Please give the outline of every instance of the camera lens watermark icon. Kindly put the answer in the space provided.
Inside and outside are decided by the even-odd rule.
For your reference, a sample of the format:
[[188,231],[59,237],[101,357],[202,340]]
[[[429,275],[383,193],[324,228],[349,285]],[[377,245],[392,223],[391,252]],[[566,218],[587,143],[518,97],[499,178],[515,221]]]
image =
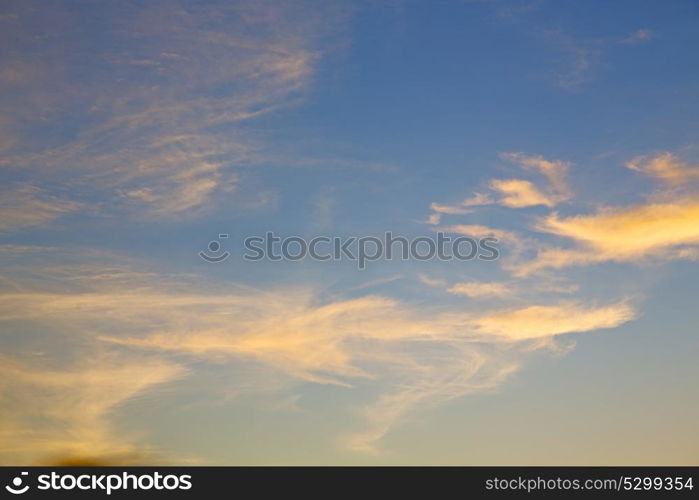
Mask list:
[[217,240],[213,240],[209,242],[207,249],[198,253],[199,257],[207,262],[212,263],[218,263],[226,260],[230,256],[230,252],[223,250],[222,245],[220,240],[229,238],[229,234],[225,233],[220,233]]
[[22,486],[23,480],[23,476],[27,476],[29,472],[21,472],[21,475],[16,477],[12,479],[12,485],[5,485],[6,490],[13,494],[22,494],[29,490],[29,485]]

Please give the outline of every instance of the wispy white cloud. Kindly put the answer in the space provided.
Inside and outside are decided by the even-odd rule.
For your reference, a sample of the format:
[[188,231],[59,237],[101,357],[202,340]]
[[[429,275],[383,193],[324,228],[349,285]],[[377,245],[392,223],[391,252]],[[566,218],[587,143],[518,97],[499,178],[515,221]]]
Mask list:
[[[265,162],[271,148],[241,124],[297,102],[309,86],[320,60],[332,47],[345,13],[333,3],[296,3],[293,8],[283,2],[214,3],[197,9],[183,1],[171,5],[122,3],[77,10],[52,6],[53,23],[61,23],[61,38],[31,38],[33,30],[24,25],[45,16],[43,9],[33,9],[30,2],[14,6],[20,15],[3,30],[1,44],[17,48],[4,54],[0,88],[13,91],[0,93],[4,111],[0,126],[4,139],[1,164],[8,170],[20,168],[81,202],[96,198],[110,201],[94,207],[95,214],[104,209],[134,216],[179,217],[198,214],[224,199],[230,199],[242,181],[241,168]],[[104,44],[85,44],[82,16],[91,16],[89,23],[110,19],[101,29]],[[63,139],[45,134],[46,124],[71,123],[74,129]]]
[[555,305],[535,305],[517,309],[501,311],[480,316],[473,321],[476,333],[487,336],[491,335],[505,337],[509,339],[529,339],[582,331],[590,331],[599,329],[616,327],[635,318],[637,314],[634,307],[626,302],[600,307],[583,306],[573,302],[563,302]]
[[431,287],[444,287],[447,285],[447,281],[443,279],[433,278],[424,273],[418,273],[418,279],[424,284]]
[[599,71],[609,51],[616,45],[634,45],[651,40],[654,34],[649,30],[641,28],[625,37],[620,38],[616,36],[585,38],[574,36],[563,30],[545,30],[541,32],[543,39],[561,55],[552,74],[552,80],[555,86],[568,91],[578,91],[595,78]]
[[564,201],[570,199],[572,195],[567,179],[570,163],[560,160],[549,160],[540,155],[529,155],[519,152],[515,153],[502,153],[501,158],[520,165],[525,169],[537,171],[547,178],[549,184],[549,188],[551,195],[560,201]]
[[525,245],[525,238],[516,232],[509,230],[495,228],[477,224],[457,224],[453,225],[438,226],[435,230],[451,233],[459,234],[479,239],[486,238],[496,238],[498,242],[513,249],[518,252],[524,249]]
[[466,208],[462,205],[448,205],[433,203],[429,206],[432,212],[440,214],[461,215],[467,214],[472,212],[472,210]]
[[[601,206],[595,212],[566,216],[553,212],[538,218],[525,234],[474,224],[461,224],[438,226],[439,230],[467,235],[477,238],[494,237],[513,251],[509,259],[504,260],[502,267],[516,278],[523,278],[545,269],[561,269],[572,266],[590,265],[602,262],[634,262],[652,258],[661,260],[696,259],[699,254],[699,242],[696,185],[692,182],[699,177],[699,168],[680,159],[670,151],[654,155],[636,157],[625,164],[627,168],[662,181],[660,189],[653,192],[643,202],[627,206]],[[519,153],[502,153],[502,158],[542,174],[549,181],[545,192],[526,180],[491,180],[491,189],[501,192],[500,204],[514,208],[521,208],[538,204],[551,208],[562,202],[573,198],[567,179],[570,163]],[[541,239],[542,234],[555,236],[566,240],[573,245],[565,247]]]
[[663,260],[694,257],[699,238],[699,200],[690,197],[672,202],[651,203],[627,207],[605,207],[594,214],[562,217],[555,213],[543,218],[536,226],[537,230],[563,237],[576,244],[573,248],[546,247],[539,251],[535,260],[521,264],[517,271],[522,276],[539,269],[586,265],[607,261],[628,262],[638,261],[651,257]]
[[551,208],[572,198],[572,192],[567,181],[567,177],[570,163],[559,160],[550,160],[538,155],[528,155],[520,152],[500,153],[502,159],[516,164],[526,170],[543,176],[547,181],[547,185],[540,187],[531,181],[523,179],[491,179],[487,185],[493,194],[477,192],[456,205],[447,205],[435,202],[431,203],[430,207],[431,213],[425,222],[435,225],[442,223],[442,215],[466,215],[474,212],[475,207],[493,204],[497,204],[511,208],[523,208],[535,206],[543,206]]
[[626,37],[621,39],[619,43],[628,44],[636,44],[647,41],[653,38],[653,32],[648,29],[638,29]]
[[[347,438],[346,444],[354,449],[374,450],[383,435],[413,412],[473,392],[495,388],[537,348],[557,335],[615,327],[634,318],[633,308],[627,304],[596,306],[573,302],[498,308],[471,312],[457,308],[428,307],[374,295],[322,302],[318,291],[307,287],[261,290],[242,288],[240,292],[209,290],[188,278],[165,277],[126,269],[120,272],[113,266],[99,273],[75,267],[51,272],[59,286],[49,288],[30,281],[21,286],[7,286],[0,294],[0,322],[39,324],[51,329],[54,336],[68,335],[80,346],[107,352],[92,364],[63,367],[67,387],[84,379],[84,390],[111,392],[101,405],[96,401],[89,425],[102,430],[93,436],[80,437],[74,450],[59,441],[51,449],[67,449],[71,453],[104,452],[111,444],[108,428],[110,409],[148,387],[182,375],[179,366],[183,357],[214,365],[230,364],[250,360],[301,381],[352,387],[373,384],[384,394],[368,405],[365,431]],[[149,361],[136,371],[117,354],[123,349],[140,351]],[[68,410],[54,404],[57,417],[69,422],[87,401],[80,399]],[[121,391],[108,391],[111,383],[123,385]],[[60,379],[48,373],[39,376],[41,380]],[[123,452],[137,452],[127,445]],[[31,456],[33,447],[21,452]]]
[[403,275],[399,274],[397,275],[389,276],[368,281],[356,286],[350,288],[349,290],[361,290],[393,282],[402,279]]
[[508,284],[499,282],[484,282],[471,281],[453,284],[448,288],[448,292],[455,295],[462,295],[473,298],[486,297],[499,297],[508,296],[513,294],[513,290]]
[[548,196],[537,188],[532,182],[518,179],[495,179],[490,182],[490,188],[500,194],[499,204],[512,208],[522,208],[540,205],[551,207],[555,206],[556,201]]
[[0,357],[0,403],[2,407],[0,433],[3,444],[0,460],[4,463],[42,464],[80,462],[104,464],[145,463],[166,460],[162,451],[138,445],[138,436],[125,434],[113,427],[112,414],[120,404],[136,396],[155,389],[158,385],[183,375],[184,369],[171,362],[134,355],[128,357],[102,353],[92,353],[69,369],[53,369],[46,366],[38,366],[37,360],[19,361],[4,355]]
[[490,188],[501,195],[499,203],[505,206],[513,208],[520,208],[539,205],[553,207],[562,202],[570,199],[572,194],[567,182],[569,163],[558,160],[548,160],[541,156],[527,155],[523,153],[501,153],[501,158],[517,164],[528,170],[536,171],[545,177],[548,182],[548,186],[544,188],[539,188],[529,181],[518,179],[495,179],[490,182]]
[[691,165],[683,161],[671,152],[664,152],[651,156],[639,156],[634,158],[626,164],[627,168],[658,179],[672,186],[677,186],[695,180],[699,180],[699,165]]
[[40,188],[30,185],[21,185],[10,188],[6,188],[0,192],[0,231],[17,229],[25,227],[40,226],[50,223],[64,215],[78,211],[84,205],[80,203],[48,194]]
[[485,193],[476,192],[471,196],[464,199],[461,204],[467,207],[471,207],[491,204],[493,201],[489,194]]
[[435,353],[418,362],[396,363],[396,372],[400,373],[402,368],[410,373],[419,373],[420,377],[398,378],[397,389],[382,395],[374,402],[364,407],[360,413],[366,422],[365,429],[346,434],[341,440],[342,444],[350,450],[370,454],[381,454],[380,441],[409,415],[436,407],[456,398],[476,393],[481,393],[494,390],[503,384],[509,376],[519,369],[521,362],[516,356],[509,356],[506,351],[492,351],[486,348],[452,345],[436,349]]

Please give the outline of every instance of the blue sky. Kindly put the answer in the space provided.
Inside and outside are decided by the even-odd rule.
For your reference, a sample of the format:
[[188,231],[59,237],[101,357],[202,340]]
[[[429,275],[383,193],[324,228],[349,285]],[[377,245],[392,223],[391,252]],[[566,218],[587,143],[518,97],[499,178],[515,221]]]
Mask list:
[[[0,260],[0,373],[0,461],[11,464],[64,462],[246,464],[697,464],[697,300],[699,248],[698,45],[699,6],[692,2],[483,1],[249,2],[5,2],[0,10]],[[360,271],[354,261],[244,261],[243,239],[271,231],[283,236],[380,236],[387,231],[407,236],[497,237],[502,256],[496,261],[378,260]],[[232,257],[216,265],[205,262],[196,254],[223,232]]]

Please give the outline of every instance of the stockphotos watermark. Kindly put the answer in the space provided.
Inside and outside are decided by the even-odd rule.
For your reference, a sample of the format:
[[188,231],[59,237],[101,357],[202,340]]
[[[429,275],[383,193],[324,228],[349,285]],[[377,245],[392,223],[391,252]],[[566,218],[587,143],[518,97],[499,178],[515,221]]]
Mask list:
[[[452,237],[442,232],[435,233],[435,237],[422,236],[410,238],[387,232],[381,237],[373,236],[356,236],[344,237],[316,236],[310,239],[295,235],[282,237],[268,231],[264,236],[250,236],[243,239],[244,251],[242,258],[247,261],[300,261],[306,259],[321,261],[340,261],[347,260],[356,262],[359,269],[365,269],[369,262],[394,259],[426,261],[436,259],[445,261],[452,260],[467,261],[477,259],[487,261],[499,259],[498,239],[493,237],[475,238],[464,236]],[[205,261],[211,263],[221,263],[233,254],[225,247],[231,236],[227,233],[219,233],[218,238],[209,242],[206,249],[197,253]]]
[[[41,474],[36,477],[35,489],[45,491],[66,491],[77,490],[97,492],[102,492],[111,495],[113,491],[124,490],[161,490],[165,491],[182,490],[190,490],[192,486],[192,476],[188,474],[162,474],[158,472],[147,473],[111,472],[107,474],[77,474],[58,472],[53,471],[49,474]],[[4,488],[13,495],[22,495],[31,489],[28,472],[24,471],[10,481]]]

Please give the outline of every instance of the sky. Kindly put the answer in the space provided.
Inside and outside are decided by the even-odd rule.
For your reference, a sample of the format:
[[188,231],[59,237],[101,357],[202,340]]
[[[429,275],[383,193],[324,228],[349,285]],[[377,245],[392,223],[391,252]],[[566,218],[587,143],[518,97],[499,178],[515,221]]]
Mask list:
[[[0,26],[0,463],[17,465],[69,463],[214,465],[329,464],[594,465],[699,465],[699,309],[699,30],[697,2],[525,0],[383,1],[24,1],[2,1]],[[269,233],[285,237],[382,237],[387,232],[407,238],[495,238],[499,256],[496,260],[377,258],[361,269],[352,259],[245,260],[245,239]],[[199,254],[225,256],[221,262],[209,262]]]

